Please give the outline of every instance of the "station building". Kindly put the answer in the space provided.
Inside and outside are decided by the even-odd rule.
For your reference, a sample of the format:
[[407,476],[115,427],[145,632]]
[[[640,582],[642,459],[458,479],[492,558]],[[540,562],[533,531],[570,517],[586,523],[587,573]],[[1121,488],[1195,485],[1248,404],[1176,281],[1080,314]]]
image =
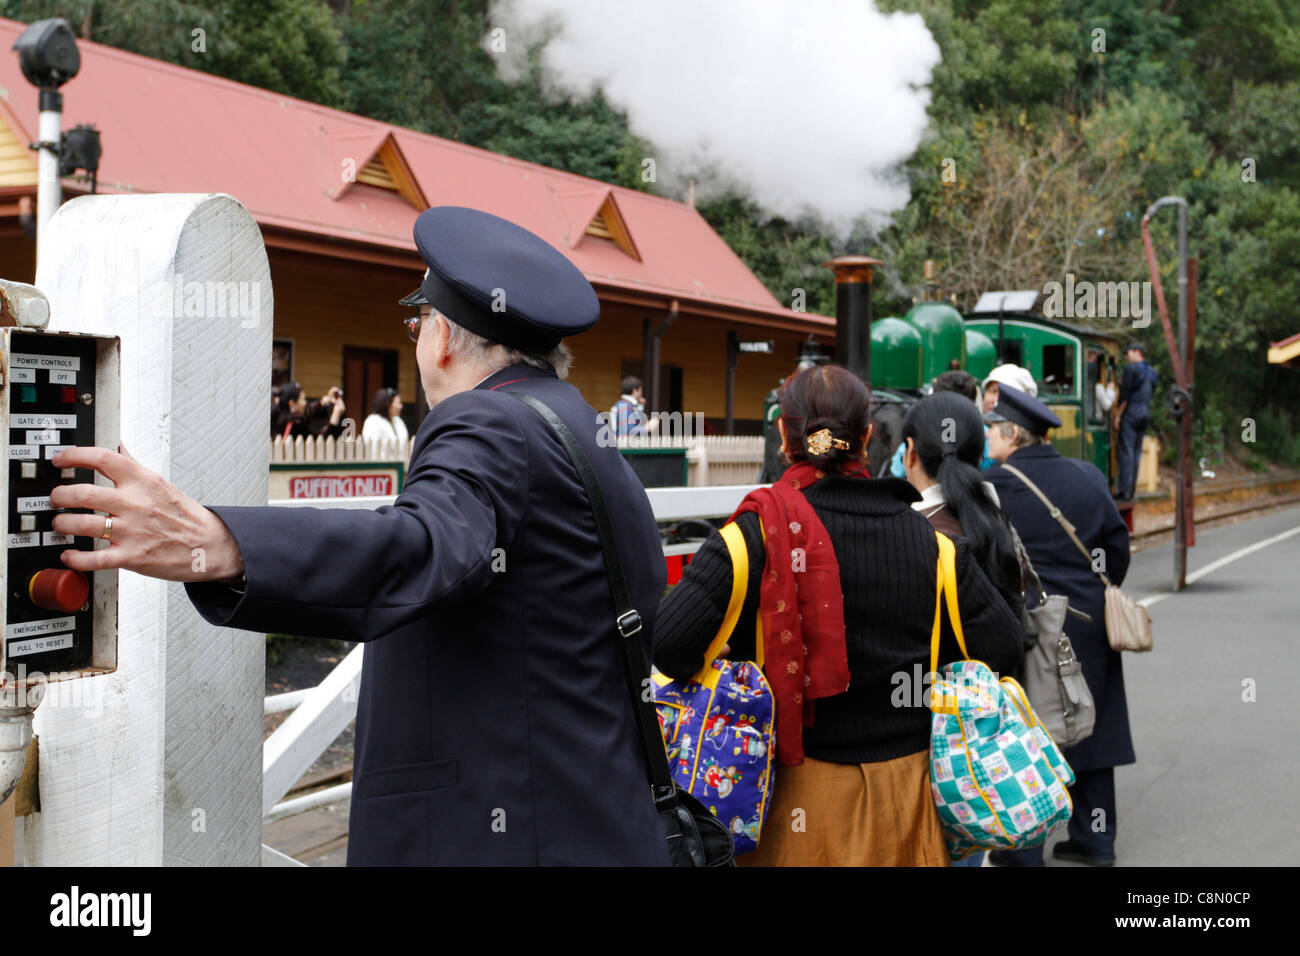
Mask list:
[[[226,192],[238,199],[259,223],[267,250],[275,300],[273,379],[300,382],[312,398],[338,383],[345,391],[349,416],[361,421],[376,390],[387,385],[400,389],[412,433],[424,412],[414,348],[400,322],[407,312],[396,301],[417,285],[424,268],[412,242],[412,222],[429,205],[465,205],[504,217],[535,232],[566,254],[594,285],[603,307],[599,325],[569,342],[576,358],[570,379],[598,410],[613,405],[625,373],[648,379],[658,353],[658,400],[651,410],[703,414],[711,430],[720,432],[726,411],[728,332],[741,340],[774,342],[772,353],[744,353],[735,376],[734,411],[737,433],[757,433],[765,395],[797,362],[800,344],[812,334],[825,346],[834,341],[834,319],[790,310],[772,295],[690,205],[511,158],[90,42],[78,41],[83,67],[64,88],[64,130],[88,122],[101,130],[103,151],[95,189],[101,193]],[[35,275],[34,212],[36,186],[37,91],[21,75],[17,55],[0,56],[0,276],[30,283]],[[25,25],[0,19],[0,47],[9,51]],[[65,200],[91,191],[86,176],[64,179]]]

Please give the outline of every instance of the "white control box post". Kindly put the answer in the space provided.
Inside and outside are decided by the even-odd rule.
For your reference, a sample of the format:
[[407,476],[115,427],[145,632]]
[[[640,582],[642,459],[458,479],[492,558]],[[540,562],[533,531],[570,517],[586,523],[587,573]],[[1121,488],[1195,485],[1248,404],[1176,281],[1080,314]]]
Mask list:
[[[121,440],[132,456],[204,504],[265,505],[267,500],[272,299],[269,266],[258,226],[245,207],[228,195],[81,196],[60,207],[43,238],[36,286],[49,297],[52,329],[121,337]],[[40,739],[41,810],[25,818],[23,857],[28,865],[260,865],[265,637],[261,634],[211,627],[194,610],[181,586],[123,571],[119,581],[118,669],[113,675],[82,683],[104,687],[96,712],[39,708],[34,722]]]

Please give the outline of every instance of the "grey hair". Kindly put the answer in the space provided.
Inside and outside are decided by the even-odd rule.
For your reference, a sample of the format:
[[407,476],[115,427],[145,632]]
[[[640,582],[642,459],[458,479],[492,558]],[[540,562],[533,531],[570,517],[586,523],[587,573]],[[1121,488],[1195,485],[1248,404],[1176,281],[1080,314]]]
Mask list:
[[1035,434],[1028,429],[1016,423],[1004,420],[994,423],[1004,437],[1013,441],[1014,447],[1018,448],[1044,443],[1044,437]]
[[485,365],[493,371],[521,362],[540,369],[552,368],[560,379],[567,379],[574,358],[567,345],[561,341],[555,348],[545,352],[526,351],[507,347],[490,341],[448,319],[449,336],[448,348],[453,353],[465,359]]

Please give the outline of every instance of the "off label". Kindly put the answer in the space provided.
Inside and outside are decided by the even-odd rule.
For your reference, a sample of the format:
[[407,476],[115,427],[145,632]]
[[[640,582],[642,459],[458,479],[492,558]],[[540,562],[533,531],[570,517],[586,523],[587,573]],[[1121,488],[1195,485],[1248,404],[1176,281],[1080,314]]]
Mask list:
[[11,658],[73,647],[74,634],[66,633],[22,641],[11,642],[8,646],[8,656]]
[[80,367],[80,358],[76,356],[69,356],[14,353],[11,358],[10,363],[11,368],[24,367],[36,368],[59,369],[77,371]]
[[57,633],[63,631],[72,631],[75,627],[75,617],[71,616],[10,624],[6,628],[6,637],[11,640],[21,638],[26,638]]
[[50,370],[50,381],[52,384],[67,385],[76,385],[76,373],[72,371],[58,370]]

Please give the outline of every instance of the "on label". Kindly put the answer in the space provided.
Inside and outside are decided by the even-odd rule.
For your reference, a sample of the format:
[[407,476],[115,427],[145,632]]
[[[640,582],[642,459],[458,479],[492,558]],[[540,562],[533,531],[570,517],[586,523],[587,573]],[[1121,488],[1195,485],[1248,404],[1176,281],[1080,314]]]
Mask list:
[[35,383],[36,379],[36,374],[34,369],[26,368],[16,368],[11,370],[11,381],[15,383]]

